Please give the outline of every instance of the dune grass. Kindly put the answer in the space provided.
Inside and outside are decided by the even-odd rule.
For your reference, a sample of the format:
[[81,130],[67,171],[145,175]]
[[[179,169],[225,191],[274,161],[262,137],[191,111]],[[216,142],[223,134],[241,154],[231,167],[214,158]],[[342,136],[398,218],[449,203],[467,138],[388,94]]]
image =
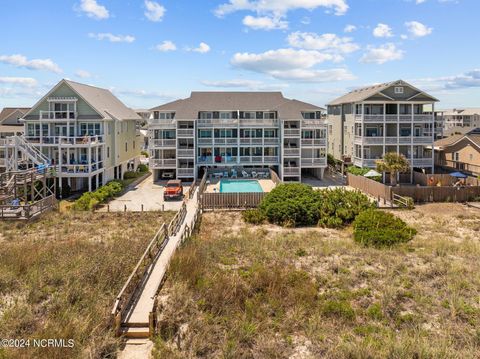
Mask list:
[[120,343],[113,336],[108,322],[109,314],[115,298],[149,241],[161,224],[172,217],[171,213],[146,212],[142,213],[109,213],[71,212],[63,213],[51,212],[34,223],[0,222],[0,338],[42,338],[75,339],[75,348],[58,348],[0,349],[0,358],[96,358],[113,357]]
[[480,275],[478,268],[480,257],[480,211],[469,210],[459,204],[424,205],[412,211],[393,212],[419,231],[413,241],[388,249],[366,248],[354,242],[350,229],[337,230],[316,228],[286,229],[270,225],[252,226],[244,223],[239,213],[208,213],[203,216],[200,233],[185,244],[176,254],[170,268],[170,274],[161,293],[159,315],[159,334],[156,339],[154,355],[158,358],[427,358],[480,358]]

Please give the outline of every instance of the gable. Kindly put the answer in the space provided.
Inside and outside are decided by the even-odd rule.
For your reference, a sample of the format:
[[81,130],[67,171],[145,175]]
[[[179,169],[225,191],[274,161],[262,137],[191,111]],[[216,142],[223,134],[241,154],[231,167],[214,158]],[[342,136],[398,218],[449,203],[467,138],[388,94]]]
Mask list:
[[19,122],[19,119],[23,117],[23,112],[17,109],[4,118],[1,122],[2,125],[21,125],[23,124]]
[[96,111],[73,90],[65,82],[61,82],[48,93],[30,110],[25,119],[30,120],[34,120],[38,119],[41,111],[49,111],[49,102],[46,100],[51,97],[73,97],[77,98],[77,113],[79,119],[94,118],[102,118]]

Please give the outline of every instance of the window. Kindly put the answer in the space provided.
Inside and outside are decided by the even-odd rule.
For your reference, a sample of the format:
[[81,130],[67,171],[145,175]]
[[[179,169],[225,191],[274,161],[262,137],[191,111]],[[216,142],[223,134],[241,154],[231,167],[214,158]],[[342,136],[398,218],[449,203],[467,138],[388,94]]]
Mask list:
[[267,138],[276,138],[277,136],[277,130],[273,129],[265,129],[264,132],[264,137]]
[[107,158],[110,158],[110,149],[111,148],[107,147]]
[[404,92],[404,88],[402,87],[395,87],[394,89],[394,93],[397,94],[403,94]]
[[125,146],[125,152],[129,151],[128,150],[128,144],[126,141]]
[[256,119],[256,112],[244,112],[243,117],[245,119]]
[[266,119],[275,119],[275,112],[264,112],[263,114],[263,118]]
[[212,119],[213,117],[213,113],[211,112],[201,112],[200,115],[200,119]]
[[230,112],[220,112],[220,119],[231,119],[232,117],[232,113]]
[[303,112],[302,114],[304,119],[315,119],[315,112]]
[[163,112],[159,113],[159,119],[166,120],[175,118],[174,117],[174,113],[166,112]]
[[459,161],[459,153],[457,152],[453,152],[452,155],[452,160],[455,161]]
[[158,111],[154,111],[154,119],[159,119],[159,112]]
[[211,138],[212,136],[212,131],[210,130],[199,130],[199,138]]
[[134,140],[133,142],[133,149],[137,148],[136,147],[136,144]]
[[101,135],[101,125],[98,123],[81,123],[80,126],[80,136],[86,136],[84,135],[92,136]]

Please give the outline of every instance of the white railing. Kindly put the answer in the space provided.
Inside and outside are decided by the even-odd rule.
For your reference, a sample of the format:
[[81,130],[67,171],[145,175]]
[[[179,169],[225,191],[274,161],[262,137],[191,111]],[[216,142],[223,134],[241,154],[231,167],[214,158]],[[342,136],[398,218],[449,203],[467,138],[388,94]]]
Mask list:
[[283,170],[284,175],[289,176],[299,176],[301,172],[301,171],[300,167],[284,167]]
[[238,143],[238,139],[236,138],[214,138],[214,144],[217,145],[237,145]]
[[311,166],[327,166],[327,160],[324,156],[323,158],[301,158],[301,163],[302,167]]
[[193,149],[177,149],[177,157],[181,157],[185,158],[185,157],[189,158],[193,158],[195,155],[195,150]]
[[383,137],[380,137],[367,136],[363,137],[363,143],[366,144],[373,144],[371,145],[378,144],[383,144]]
[[434,163],[433,158],[429,157],[431,158],[415,158],[411,160],[412,166],[416,167],[429,166],[433,166]]
[[310,119],[308,120],[302,120],[302,127],[307,128],[319,128],[326,127],[326,123],[325,120],[319,119]]
[[408,114],[387,114],[385,115],[381,114],[376,115],[355,115],[355,121],[360,122],[371,122],[369,123],[378,122],[398,122],[396,121],[405,122],[429,122],[434,120],[434,117],[432,115],[414,114],[416,115]]
[[76,119],[77,117],[77,112],[71,111],[41,111],[40,110],[39,115],[40,120],[52,120],[71,119]]
[[177,129],[177,137],[194,137],[194,129]]
[[150,158],[149,161],[149,166],[152,168],[176,168],[177,159],[156,159]]
[[284,156],[300,156],[300,149],[298,148],[285,148],[284,151]]
[[80,164],[64,164],[56,166],[55,165],[55,170],[60,173],[69,175],[74,174],[89,174],[98,170],[103,169],[103,161],[100,161],[96,162],[94,161],[89,164],[88,163]]
[[431,144],[433,141],[433,137],[423,136],[413,136],[413,143],[427,143]]
[[284,131],[284,136],[289,137],[296,137],[300,136],[300,129],[285,128]]
[[149,125],[153,126],[156,128],[176,129],[176,120],[172,119],[167,119],[169,120],[163,119],[148,119],[147,121]]
[[33,144],[54,145],[69,145],[67,146],[73,145],[77,146],[103,144],[104,142],[104,138],[101,134],[97,136],[84,136],[80,137],[56,136],[45,136],[41,137],[35,136],[25,136],[25,139],[29,142]]
[[275,164],[279,162],[279,157],[277,156],[264,156],[263,161],[264,163]]
[[175,171],[177,172],[177,177],[194,177],[195,168],[179,168]]
[[264,145],[278,145],[280,140],[279,138],[264,138]]
[[301,140],[302,146],[326,146],[326,139],[324,138],[318,138],[316,139],[303,139]]
[[213,142],[213,138],[199,138],[197,139],[198,145],[212,145]]
[[364,115],[364,121],[369,122],[383,122],[384,120],[384,115],[382,114],[380,115]]
[[388,144],[397,144],[398,142],[398,137],[394,136],[389,136],[385,137],[385,143]]
[[152,139],[151,142],[153,145],[153,147],[175,147],[176,145],[176,139]]
[[4,167],[6,166],[6,162],[5,158],[0,158],[0,167]]
[[261,156],[240,156],[240,163],[262,163],[263,161],[263,157]]
[[398,143],[402,144],[403,143],[411,143],[412,141],[412,136],[402,136],[398,137]]
[[0,138],[0,146],[5,146],[7,141],[5,138]]
[[254,126],[269,127],[267,126],[277,127],[279,123],[279,119],[240,119],[240,125],[241,127],[250,126]]
[[222,127],[237,127],[238,123],[238,119],[198,119],[197,122],[197,126],[200,128],[211,127],[215,126]]
[[262,145],[263,141],[263,138],[259,137],[261,138],[240,138],[240,144],[245,145],[254,145],[259,144],[257,145]]

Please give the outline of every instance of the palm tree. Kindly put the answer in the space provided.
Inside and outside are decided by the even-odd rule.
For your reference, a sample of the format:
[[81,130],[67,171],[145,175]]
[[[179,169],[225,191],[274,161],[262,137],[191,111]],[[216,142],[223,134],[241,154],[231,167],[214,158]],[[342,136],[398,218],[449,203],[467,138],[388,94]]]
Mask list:
[[396,181],[397,173],[407,171],[410,167],[410,163],[403,154],[399,154],[395,152],[389,152],[384,155],[382,159],[376,162],[377,167],[377,171],[382,172],[390,172],[390,182],[393,187],[398,183]]

